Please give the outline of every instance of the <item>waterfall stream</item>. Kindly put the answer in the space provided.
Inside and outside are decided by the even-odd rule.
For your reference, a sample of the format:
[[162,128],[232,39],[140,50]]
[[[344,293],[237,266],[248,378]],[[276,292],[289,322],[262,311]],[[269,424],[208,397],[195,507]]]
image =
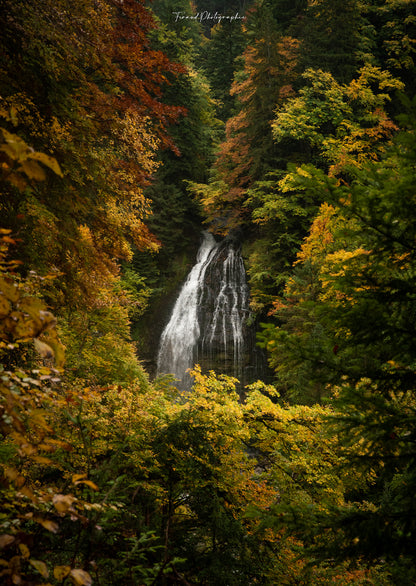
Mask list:
[[245,326],[249,312],[249,291],[239,244],[230,238],[217,243],[212,234],[204,232],[196,263],[190,272],[179,294],[168,323],[161,336],[158,354],[157,374],[173,374],[179,382],[177,386],[182,389],[190,389],[192,382],[191,377],[185,372],[196,363],[200,363],[204,371],[211,369],[238,377],[242,375],[245,345]]
[[158,352],[157,369],[157,374],[173,374],[180,382],[186,388],[189,377],[186,373],[187,369],[193,366],[194,349],[198,341],[200,333],[197,308],[206,269],[213,254],[218,246],[212,234],[205,232],[202,243],[197,256],[197,261],[188,276],[182,288],[175,304],[169,321],[162,333]]

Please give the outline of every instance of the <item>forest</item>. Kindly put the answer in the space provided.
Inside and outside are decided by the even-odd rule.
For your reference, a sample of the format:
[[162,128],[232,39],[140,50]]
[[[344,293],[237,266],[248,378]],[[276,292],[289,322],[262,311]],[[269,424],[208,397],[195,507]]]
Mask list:
[[[235,586],[416,585],[416,215],[416,0],[0,0],[0,582],[6,586]],[[253,348],[266,361],[261,375],[241,380],[226,369],[192,364],[192,390],[183,390],[173,375],[156,371],[159,340],[175,299],[194,263],[204,229],[219,242],[237,234],[247,280]]]

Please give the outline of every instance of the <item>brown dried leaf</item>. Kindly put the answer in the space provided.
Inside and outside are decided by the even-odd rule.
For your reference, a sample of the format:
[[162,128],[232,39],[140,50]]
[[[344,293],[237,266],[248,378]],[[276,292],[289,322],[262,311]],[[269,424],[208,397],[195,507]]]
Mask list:
[[74,501],[77,499],[71,495],[66,495],[58,494],[53,496],[53,503],[57,511],[62,514],[66,514],[71,508]]
[[2,549],[6,547],[15,541],[15,537],[11,535],[7,534],[3,534],[1,535],[0,536],[0,549]]

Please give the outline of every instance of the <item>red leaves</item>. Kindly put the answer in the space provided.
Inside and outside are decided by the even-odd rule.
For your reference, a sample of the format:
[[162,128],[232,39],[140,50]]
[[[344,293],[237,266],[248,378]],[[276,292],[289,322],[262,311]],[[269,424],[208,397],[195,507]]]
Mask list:
[[158,50],[152,50],[147,33],[156,26],[152,15],[141,1],[133,0],[113,0],[112,4],[117,7],[117,24],[113,30],[112,39],[106,46],[106,52],[115,66],[114,79],[124,93],[115,99],[115,106],[124,110],[132,108],[138,110],[142,115],[149,116],[154,121],[154,128],[164,147],[173,145],[166,132],[166,127],[184,113],[184,109],[162,103],[163,86],[168,83],[167,74],[177,75],[186,71],[181,64],[171,62],[165,54]]

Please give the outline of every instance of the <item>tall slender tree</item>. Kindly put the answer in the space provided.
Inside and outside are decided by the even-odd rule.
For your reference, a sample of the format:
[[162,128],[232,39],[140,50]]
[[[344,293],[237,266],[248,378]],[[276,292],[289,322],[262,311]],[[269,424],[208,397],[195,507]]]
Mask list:
[[361,29],[364,24],[358,0],[318,0],[309,4],[305,12],[301,35],[303,43],[302,55],[304,67],[318,68],[331,73],[340,82],[345,83],[351,81],[356,69],[360,65],[359,54],[361,47]]

